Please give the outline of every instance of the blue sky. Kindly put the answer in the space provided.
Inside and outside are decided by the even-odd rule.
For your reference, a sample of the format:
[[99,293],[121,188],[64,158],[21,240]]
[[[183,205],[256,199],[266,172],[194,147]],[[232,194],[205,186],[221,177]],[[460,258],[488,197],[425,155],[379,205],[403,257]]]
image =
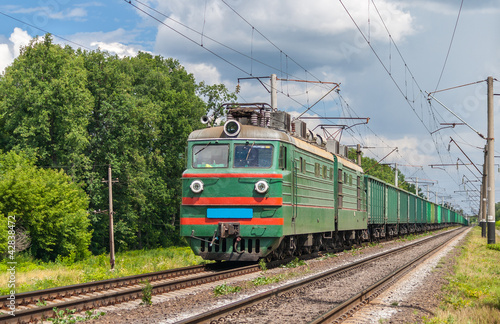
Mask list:
[[[72,41],[71,46],[106,50],[119,56],[134,55],[140,50],[175,58],[200,82],[225,84],[230,90],[234,90],[239,78],[277,74],[279,78],[341,82],[340,95],[335,92],[329,94],[307,113],[311,116],[348,116],[371,117],[368,126],[356,126],[342,133],[342,144],[360,144],[369,148],[364,150],[367,156],[380,159],[397,146],[400,150],[386,158],[383,162],[398,163],[408,177],[433,180],[435,184],[429,188],[448,201],[469,211],[478,203],[467,201],[474,193],[454,193],[465,189],[463,183],[478,176],[463,166],[456,168],[432,169],[429,164],[455,163],[466,158],[453,144],[448,152],[450,137],[458,142],[475,163],[482,164],[482,151],[477,148],[484,146],[484,141],[468,128],[461,126],[432,133],[444,122],[459,122],[434,100],[429,104],[426,92],[483,80],[488,76],[500,78],[500,1],[423,0],[341,1],[320,0],[312,2],[297,0],[254,1],[232,0],[146,0],[126,2],[122,0],[92,1],[76,1],[62,0],[16,1],[4,0],[0,6],[0,12]],[[437,98],[481,132],[486,134],[486,84],[482,83],[434,94]],[[0,71],[10,64],[30,38],[44,32],[0,14]],[[314,103],[329,91],[329,85],[279,81],[279,108],[296,115]],[[240,102],[270,102],[267,90],[256,80],[241,80]],[[478,183],[469,182],[464,185],[471,191]],[[500,95],[494,98],[496,107],[500,107]],[[56,43],[67,44],[66,40],[55,38]],[[499,82],[495,82],[495,92],[500,93]],[[500,117],[496,114],[496,124],[500,125]],[[352,121],[345,120],[344,124],[351,125]],[[459,9],[460,17],[455,30]],[[261,79],[265,85],[269,79]]]

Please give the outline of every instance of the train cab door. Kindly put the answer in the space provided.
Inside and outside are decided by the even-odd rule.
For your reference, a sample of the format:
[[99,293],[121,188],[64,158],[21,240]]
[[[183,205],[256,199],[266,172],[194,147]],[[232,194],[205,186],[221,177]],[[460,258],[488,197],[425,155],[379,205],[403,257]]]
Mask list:
[[[290,220],[290,228],[285,229],[286,235],[296,234],[297,203],[297,172],[298,164],[294,157],[295,153],[293,147],[288,147],[282,144],[280,147],[279,160],[279,169],[283,171],[285,175],[285,179],[289,182],[289,191],[283,194],[289,196],[290,201],[287,198],[287,203],[291,205],[291,209],[283,216],[289,220]],[[289,223],[285,219],[285,224]]]
[[338,231],[338,219],[339,209],[342,208],[342,199],[343,195],[342,188],[342,169],[339,169],[339,165],[337,156],[333,155],[334,160],[333,179],[334,202],[334,212],[333,227],[336,232]]
[[297,162],[293,157],[292,159],[292,163],[291,168],[292,166],[291,175],[291,190],[292,200],[291,198],[292,206],[292,231],[295,235],[296,233],[296,219],[298,215],[297,212],[297,192],[298,182],[297,175],[298,167]]

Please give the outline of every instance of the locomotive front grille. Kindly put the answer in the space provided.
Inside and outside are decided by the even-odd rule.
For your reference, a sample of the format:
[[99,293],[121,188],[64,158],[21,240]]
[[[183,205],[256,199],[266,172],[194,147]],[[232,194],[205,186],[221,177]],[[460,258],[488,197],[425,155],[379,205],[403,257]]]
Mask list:
[[[237,252],[233,250],[234,242],[235,238],[223,238],[215,242],[211,245],[210,243],[212,239],[211,237],[204,237],[200,241],[200,252],[215,252],[226,253],[230,252],[237,253]],[[260,253],[261,246],[260,245],[260,239],[248,239],[242,238],[238,243],[238,252],[243,251],[249,253]]]

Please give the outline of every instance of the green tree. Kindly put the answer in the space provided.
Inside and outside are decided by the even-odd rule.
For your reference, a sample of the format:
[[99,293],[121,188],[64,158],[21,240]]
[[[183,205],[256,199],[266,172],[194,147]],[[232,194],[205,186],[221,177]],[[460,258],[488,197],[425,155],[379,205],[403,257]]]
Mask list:
[[179,240],[177,228],[180,202],[180,179],[185,166],[183,157],[188,134],[203,125],[198,121],[206,110],[206,104],[196,95],[197,87],[193,76],[187,73],[178,61],[140,52],[136,57],[120,58],[101,51],[81,51],[53,44],[49,34],[40,42],[34,41],[22,50],[21,54],[0,78],[0,144],[9,149],[20,149],[37,158],[36,165],[46,167],[62,167],[82,186],[88,195],[92,235],[91,251],[98,254],[107,251],[109,239],[107,214],[93,211],[108,209],[108,190],[102,179],[107,177],[108,164],[113,168],[113,177],[120,180],[113,187],[116,247],[122,249],[167,246]]
[[4,216],[0,211],[0,256],[4,255],[7,251],[8,247],[8,229],[9,231],[8,224],[8,220],[6,216]]
[[37,158],[39,165],[50,166],[68,165],[71,175],[87,167],[89,162],[84,151],[88,145],[88,135],[87,130],[88,116],[92,109],[90,92],[86,88],[87,73],[83,65],[83,59],[75,55],[74,51],[68,46],[63,48],[52,43],[52,37],[48,33],[41,41],[37,39],[32,40],[28,46],[22,48],[19,56],[11,66],[7,67],[5,74],[0,78],[0,143],[4,150],[18,149],[34,153]]
[[225,103],[234,102],[238,99],[235,93],[230,93],[224,84],[220,84],[208,85],[203,81],[198,85],[197,92],[200,96],[206,100],[206,115],[211,117],[211,126],[215,126],[214,125],[220,117],[224,117],[225,113],[222,105]]
[[[88,87],[94,98],[93,117],[89,124],[90,142],[90,157],[96,166],[89,176],[89,194],[91,198],[91,208],[104,209],[107,205],[107,190],[99,180],[106,176],[108,163],[113,167],[113,175],[121,180],[114,185],[115,215],[115,238],[119,249],[165,246],[171,244],[179,239],[175,226],[180,202],[180,180],[184,165],[183,160],[178,156],[184,152],[188,134],[196,127],[200,127],[199,119],[204,111],[204,104],[195,94],[195,79],[185,71],[178,61],[140,52],[137,57],[120,59],[103,52],[86,52],[85,57],[85,65],[89,73],[88,80]],[[91,250],[100,254],[107,246],[107,216],[103,214],[96,214],[91,217],[95,233]]]
[[46,261],[55,260],[58,256],[70,258],[76,260],[83,259],[89,254],[88,247],[90,243],[91,233],[88,229],[90,225],[87,215],[88,201],[84,191],[76,184],[61,170],[46,169],[38,168],[23,155],[17,154],[11,151],[0,155],[0,214],[14,216],[16,221],[16,228],[24,228],[31,239],[30,251],[33,256]]

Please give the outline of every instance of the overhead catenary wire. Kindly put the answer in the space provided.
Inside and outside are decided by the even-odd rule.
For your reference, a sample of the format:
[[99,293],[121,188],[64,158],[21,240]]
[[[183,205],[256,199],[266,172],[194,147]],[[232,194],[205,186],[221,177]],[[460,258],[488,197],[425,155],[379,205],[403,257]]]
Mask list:
[[[424,120],[424,114],[417,111],[416,105],[420,104],[422,112],[424,107],[423,102],[423,92],[417,82],[392,37],[389,32],[391,48],[394,47],[404,61],[405,75],[405,84],[401,87],[392,75],[391,78],[396,86],[418,118],[429,133],[431,133],[431,129]],[[288,66],[288,62],[294,62],[297,66],[302,67],[299,63],[293,60],[289,55],[284,52],[246,19],[224,1],[222,2],[234,12],[252,28],[252,32],[260,35],[280,52],[280,67],[274,67],[264,62],[255,59],[254,54],[248,55],[235,50],[230,47],[219,42],[220,45],[235,51],[254,62],[271,68],[275,71],[279,71],[281,74],[290,75]],[[236,63],[225,58],[214,50],[206,48],[208,44],[204,42],[202,47],[231,65],[236,67],[245,74],[249,75],[253,74],[253,70],[248,71]],[[438,133],[435,137],[430,136],[436,147],[436,150],[442,161],[440,151],[446,151],[440,147],[437,141],[442,136]],[[430,105],[431,118],[437,125],[439,116],[434,115],[434,108]],[[292,100],[293,94],[290,94],[288,89],[281,88],[280,92]],[[387,68],[382,61],[373,47],[371,48],[387,72]],[[150,14],[149,16],[164,25],[167,25],[159,19]],[[203,40],[210,40],[208,35],[203,31]],[[293,101],[306,108],[309,105],[305,105],[296,100]],[[314,113],[320,116],[322,115],[309,108],[309,112]],[[304,68],[305,73],[314,77],[308,70]],[[354,134],[354,130],[349,130],[349,132]],[[175,30],[176,29],[170,26],[168,28]],[[308,99],[309,101],[309,91],[307,91]],[[181,35],[184,33],[175,31]],[[193,42],[199,46],[202,46],[196,42]],[[191,39],[186,34],[187,39]],[[142,2],[138,1],[136,2],[142,4]],[[126,1],[130,3],[133,1]]]
[[[418,114],[414,106],[415,100],[410,100],[407,93],[407,78],[405,77],[405,92],[395,79],[392,72],[384,63],[372,44],[367,38],[347,8],[341,0],[339,1],[346,12],[367,44],[374,54],[398,90],[404,98],[424,127],[430,134],[436,148],[436,152],[442,162],[444,161],[441,153],[440,146],[437,141],[432,135],[430,129],[424,121],[423,117]],[[421,103],[423,97],[425,99],[424,92],[418,84],[405,59],[394,40],[385,23],[374,1],[372,1],[373,6],[377,12],[388,35],[390,40],[390,44],[393,44],[403,63],[404,63],[405,75],[407,72],[410,74],[412,82],[418,87],[420,93]],[[438,124],[434,110],[435,110],[429,101],[429,109],[430,115],[434,120],[436,125]],[[441,135],[442,134],[434,134],[440,138],[441,147],[445,143]],[[451,179],[457,184],[459,182],[450,175]],[[449,151],[447,155],[451,158]]]
[[[214,55],[216,54],[206,48],[206,44],[202,44],[195,41],[188,36],[173,28],[141,8],[140,8],[131,2],[135,2],[148,9],[183,27],[201,36],[205,39],[207,39],[223,47],[255,62],[271,69],[277,72],[283,73],[282,68],[275,67],[231,47],[205,34],[200,32],[189,26],[159,11],[145,3],[139,0],[123,0],[143,13],[187,39],[199,46],[207,50]],[[273,43],[257,29],[247,21],[225,2],[227,6],[252,27],[252,32],[255,31],[280,51],[280,52],[285,54],[290,60],[317,80],[320,80],[297,62]],[[247,75],[251,75],[251,72],[246,71],[242,68],[236,67],[241,71]],[[234,66],[236,65],[224,59],[220,55],[215,55],[219,58],[222,58],[225,62]]]
[[436,85],[435,90],[438,88],[445,69],[448,59],[451,49],[454,39],[457,28],[461,13],[464,0],[462,0],[460,4],[460,5],[457,17],[452,35],[448,49],[443,65],[438,81]]
[[[343,107],[342,111],[347,113],[352,116],[350,112],[351,110],[355,116],[359,118],[359,116],[351,106],[345,99],[340,92],[337,92],[337,96],[339,97],[339,101]],[[394,145],[390,145],[374,131],[370,127],[368,124],[364,124],[361,128],[367,129],[372,134],[376,137],[378,141],[384,144],[388,149],[394,147]],[[358,127],[359,139],[354,134],[354,129],[349,129],[347,130],[355,140],[361,144],[366,147],[366,141],[364,141]],[[404,164],[408,165],[412,165],[401,153],[399,149],[396,153],[400,159],[404,161]],[[377,152],[370,148],[366,148],[370,153],[378,159],[381,159]],[[418,169],[412,173],[412,176],[418,172],[422,172],[425,178],[429,178],[426,172],[422,169]],[[404,173],[409,173],[406,167]]]
[[[370,48],[388,75],[395,85],[398,90],[405,99],[414,112],[417,117],[429,133],[431,132],[425,123],[416,112],[414,108],[402,89],[395,79],[392,73],[390,72],[373,46],[361,29],[347,8],[344,4],[342,0],[338,0],[358,30],[361,34],[363,38]],[[405,61],[401,54],[406,70],[407,66],[406,61]],[[389,36],[393,44],[395,44],[390,33],[389,32]],[[410,73],[412,76],[413,80],[415,80],[414,76]],[[386,29],[388,32],[387,26]],[[400,54],[399,48],[398,51]],[[384,25],[385,27],[385,22]],[[378,9],[377,10],[378,13]]]
[[[255,31],[260,35],[273,46],[282,53],[284,53],[283,50],[278,47],[278,46],[262,33],[246,19],[240,14],[224,0],[220,0],[247,24],[252,27],[252,31]],[[297,65],[297,66],[305,71],[309,74],[314,78],[319,81],[320,79],[315,76],[309,71],[299,63],[287,54],[287,58]]]
[[[132,0],[123,0],[132,6],[149,17],[173,31],[179,35],[185,38],[196,45],[197,45],[228,64],[247,75],[252,76],[252,71],[248,71],[236,64],[218,54],[214,51],[209,49],[206,44],[199,43],[192,38],[179,31],[151,14],[145,10],[132,3]],[[274,67],[260,60],[255,59],[250,55],[245,54],[231,47],[220,42],[205,34],[203,34],[204,39],[207,39],[244,57],[249,58],[252,62],[256,62],[273,70],[273,71],[282,72],[280,68]],[[190,27],[180,22],[175,20],[163,13],[149,6],[141,1],[135,0],[135,2],[168,19],[197,34],[201,35],[201,33]],[[288,96],[291,100],[295,102],[301,106],[307,108],[305,105],[294,99]],[[310,74],[306,69],[305,72]],[[284,94],[282,91],[279,92]]]
[[[250,71],[247,71],[240,67],[239,70],[250,76],[253,76],[253,62],[260,64],[287,76],[286,78],[280,78],[283,82],[291,76],[297,78],[299,78],[289,73],[288,61],[292,62],[305,72],[306,76],[309,75],[317,81],[308,81],[311,82],[316,82],[320,84],[326,84],[329,82],[324,82],[309,71],[302,65],[286,53],[267,37],[257,28],[253,25],[226,2],[222,1],[225,5],[247,24],[252,28],[252,37],[251,54],[249,55],[243,53],[233,48],[218,41],[204,33],[203,34],[188,26],[153,8],[147,4],[139,0],[134,1],[152,11],[170,20],[191,31],[200,35],[204,38],[209,40],[244,57],[248,58],[251,62]],[[285,54],[286,60],[286,71],[284,71],[280,61],[280,68],[274,67],[260,60],[255,59],[253,56],[253,47],[254,31],[260,35],[275,48],[280,52],[280,57]],[[279,92],[304,108],[308,108],[309,104],[303,104],[292,98],[299,95],[290,95],[287,87],[287,94],[282,89]],[[173,30],[175,30],[174,28],[163,23],[156,19],[151,15],[147,15]],[[132,3],[132,0],[123,0],[136,8],[139,8]],[[207,49],[205,44],[197,44],[199,45],[213,54],[214,52]],[[184,35],[184,34],[176,30],[177,34]],[[205,21],[206,17],[204,16],[203,28],[205,25]],[[306,89],[305,95],[310,95]],[[332,90],[324,89],[329,92]],[[237,66],[237,64],[232,64],[233,66]],[[217,57],[222,58],[222,55]],[[229,62],[229,60],[225,60],[224,61]],[[185,37],[190,38],[186,35]]]
[[64,40],[64,41],[78,46],[79,47],[89,50],[91,50],[91,49],[83,45],[63,37],[41,28],[31,24],[19,19],[0,11],[0,14],[14,20],[43,32],[46,34],[50,34],[57,38]]
[[[259,33],[261,35],[278,49],[279,49],[279,48],[266,37],[257,29],[255,29],[255,32]],[[251,55],[250,57],[252,60],[252,62],[257,62],[260,64],[264,62],[261,62],[255,61],[253,57]],[[312,75],[308,70],[304,68],[304,71],[310,75]],[[285,73],[281,67],[280,66],[279,70],[281,73]],[[302,66],[292,59],[290,59],[290,61],[294,61],[298,66]],[[201,35],[203,40],[204,36],[204,32],[203,30]],[[409,99],[407,94],[406,97],[410,101],[412,101],[410,97]],[[71,41],[65,39],[61,37],[61,39],[71,42]],[[202,40],[201,43],[203,48],[203,42]],[[375,135],[376,133],[374,132],[370,129]],[[227,5],[227,3],[223,1],[226,5]],[[72,42],[72,43],[77,44],[77,43]],[[285,71],[288,72],[288,69]],[[53,36],[57,36],[58,37],[59,36],[55,35]],[[86,47],[82,46],[80,47],[84,47],[85,48]],[[280,54],[282,51],[280,50]],[[287,57],[288,59],[288,55],[286,55]],[[410,72],[409,70],[408,68],[408,72]],[[297,101],[296,101],[297,103],[299,102]],[[405,71],[406,73],[406,68]]]
[[[188,36],[184,34],[172,27],[168,25],[148,12],[137,6],[133,4],[131,0],[123,0],[138,10],[171,30],[181,36],[193,43],[201,47],[212,54],[225,62],[230,65],[244,73],[250,75],[247,71],[240,67],[218,54],[204,46]],[[164,16],[171,19],[162,13],[151,8],[151,7],[147,6],[147,7]],[[182,24],[185,27],[189,29],[195,31],[191,28]],[[208,37],[205,34],[205,38],[212,40]],[[141,1],[135,1],[140,3],[144,5]],[[220,45],[225,46],[221,42]],[[246,54],[241,53],[242,56]]]
[[429,93],[428,95],[441,105],[443,107],[454,116],[457,118],[478,135],[482,138],[485,139],[484,135],[475,129],[469,124],[454,112]]
[[[298,66],[304,69],[305,73],[310,75],[319,82],[322,82],[296,61],[287,54],[282,51],[278,46],[271,41],[261,32],[246,20],[243,16],[238,13],[230,6],[225,2],[224,3],[244,21],[250,26],[252,27],[252,34],[255,30],[259,34],[276,48],[280,51],[280,55],[285,55],[287,59],[287,72],[281,71],[282,73],[286,73],[288,79],[289,74],[288,71],[288,60],[292,61]],[[136,1],[136,2],[153,11],[167,18],[196,33],[198,32],[186,25],[174,20],[166,15],[140,1]],[[251,59],[255,61],[252,57],[238,51],[211,38],[205,34],[203,34],[204,38],[209,39],[224,47],[234,51],[239,54]],[[279,91],[300,105],[311,110],[312,106],[311,107],[307,107],[296,100],[292,99],[293,95],[287,93],[286,95],[283,91]],[[242,71],[248,75],[252,75],[252,71],[248,72],[246,71]],[[256,61],[257,63],[266,65],[264,62]],[[126,1],[127,3],[132,4],[131,1]],[[331,88],[330,90],[327,92],[331,92]],[[133,5],[134,7],[138,6]],[[206,49],[206,46],[203,48]],[[150,17],[153,15],[149,15]]]

